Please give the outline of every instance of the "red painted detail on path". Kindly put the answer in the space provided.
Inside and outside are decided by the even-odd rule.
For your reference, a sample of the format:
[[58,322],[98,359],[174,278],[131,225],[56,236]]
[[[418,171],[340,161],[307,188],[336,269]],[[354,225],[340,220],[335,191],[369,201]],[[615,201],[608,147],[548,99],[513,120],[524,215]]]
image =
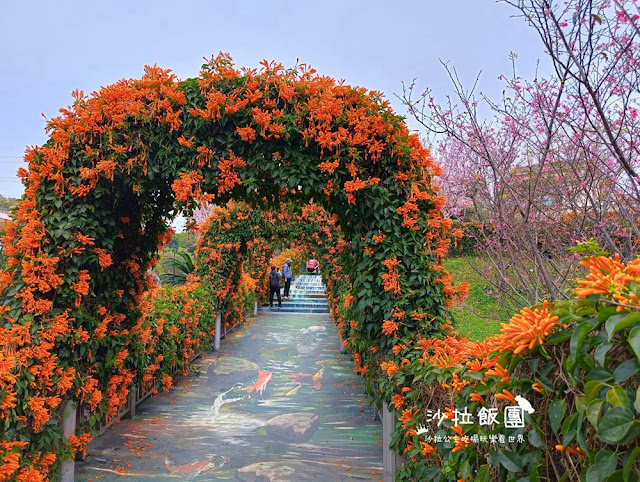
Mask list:
[[169,472],[174,473],[183,473],[188,474],[205,471],[211,468],[215,467],[215,465],[209,461],[199,461],[191,463],[180,465],[173,465],[168,458],[165,458],[165,466]]
[[291,374],[286,374],[285,376],[289,378],[292,378],[298,380],[302,378],[309,378],[313,377],[313,374],[309,373],[293,373]]
[[245,390],[249,393],[251,393],[255,390],[262,395],[265,389],[268,382],[272,376],[272,372],[264,372],[259,369],[259,375],[258,379],[255,383],[244,388],[241,390]]

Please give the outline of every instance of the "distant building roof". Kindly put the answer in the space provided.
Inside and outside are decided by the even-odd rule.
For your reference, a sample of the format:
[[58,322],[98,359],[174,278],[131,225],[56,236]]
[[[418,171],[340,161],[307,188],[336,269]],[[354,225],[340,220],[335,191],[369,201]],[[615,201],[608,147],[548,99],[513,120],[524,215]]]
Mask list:
[[0,233],[4,233],[6,231],[8,222],[12,219],[10,215],[6,213],[0,212]]

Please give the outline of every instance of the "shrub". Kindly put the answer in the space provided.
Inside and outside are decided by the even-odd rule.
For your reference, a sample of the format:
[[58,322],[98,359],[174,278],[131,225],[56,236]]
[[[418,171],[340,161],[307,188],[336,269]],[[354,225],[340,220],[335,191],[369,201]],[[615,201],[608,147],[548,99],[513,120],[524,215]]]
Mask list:
[[[573,298],[523,310],[502,326],[501,333],[480,342],[472,342],[453,333],[446,337],[395,340],[394,352],[402,361],[379,359],[383,374],[379,385],[400,414],[392,445],[407,457],[399,480],[466,480],[476,476],[476,480],[605,480],[636,480],[640,465],[640,391],[637,386],[640,379],[640,259],[623,265],[617,257],[592,256],[581,263],[590,270],[587,278],[579,281]],[[505,428],[505,408],[519,405],[518,397],[524,397],[534,408],[534,413],[520,412],[524,417],[523,427]],[[477,414],[496,409],[494,423],[481,425]],[[474,416],[472,423],[465,424],[465,409]],[[429,432],[418,434],[419,428],[427,428]]]

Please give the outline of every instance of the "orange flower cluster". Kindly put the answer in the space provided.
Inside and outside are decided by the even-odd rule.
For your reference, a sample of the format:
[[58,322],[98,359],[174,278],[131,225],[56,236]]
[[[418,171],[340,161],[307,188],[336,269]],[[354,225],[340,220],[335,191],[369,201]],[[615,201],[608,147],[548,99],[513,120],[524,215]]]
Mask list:
[[81,452],[86,455],[86,448],[89,443],[92,439],[91,435],[86,433],[79,436],[77,436],[74,434],[69,437],[68,443],[71,451],[73,457],[77,452]]
[[403,428],[407,427],[409,422],[412,421],[419,412],[418,410],[412,411],[414,410],[409,409],[402,411],[402,416],[397,419],[403,424]]
[[517,404],[517,402],[515,399],[514,395],[509,391],[505,389],[503,389],[502,393],[496,394],[494,398],[499,399],[507,401],[512,404]]
[[[28,442],[20,441],[9,442],[1,439],[0,444],[0,480],[5,481],[14,480],[20,482],[44,482],[49,480],[48,474],[51,467],[56,460],[55,454],[49,453],[38,452],[32,455],[26,455],[22,453],[24,447],[28,445]],[[27,465],[21,467],[21,462],[27,462]]]
[[32,416],[32,427],[34,432],[40,432],[42,428],[50,419],[52,415],[51,410],[57,407],[61,402],[60,398],[56,396],[52,397],[46,397],[32,396],[27,403]]
[[469,293],[469,289],[470,285],[469,282],[464,281],[462,282],[461,282],[459,287],[457,291],[458,301],[462,301],[467,297]]
[[396,267],[402,262],[394,257],[386,260],[382,263],[388,270],[388,273],[384,273],[380,275],[384,283],[383,286],[384,290],[392,293],[397,296],[401,293],[400,281],[400,275],[396,271]]
[[237,131],[241,139],[246,142],[251,143],[256,140],[256,133],[255,129],[249,126],[245,127],[237,127]]
[[373,235],[372,238],[375,244],[379,244],[383,242],[386,238],[387,236],[379,232],[381,234],[375,235]]
[[192,199],[197,200],[204,200],[201,185],[204,179],[202,175],[193,171],[186,173],[180,173],[179,178],[173,182],[172,187],[177,201],[185,202]]
[[246,163],[244,160],[234,155],[230,149],[229,154],[229,159],[221,158],[218,163],[218,168],[220,172],[218,176],[218,193],[225,193],[231,191],[235,185],[241,184],[241,180],[234,168],[244,167]]
[[90,287],[89,282],[91,280],[91,276],[89,275],[88,270],[81,270],[78,276],[78,280],[71,285],[71,290],[76,293],[75,304],[76,307],[80,306],[82,300],[82,296],[88,295]]
[[523,309],[520,313],[513,316],[508,324],[501,324],[501,333],[489,339],[494,344],[496,351],[511,351],[515,354],[519,354],[526,349],[532,350],[536,344],[542,344],[544,338],[550,334],[553,330],[559,326],[557,316],[551,316],[549,312],[547,301],[545,299],[541,310],[532,310],[528,308]]
[[193,147],[194,142],[194,138],[193,136],[188,139],[187,140],[184,136],[180,136],[178,139],[178,143],[183,146],[190,148]]
[[343,306],[347,309],[351,307],[353,303],[354,299],[353,295],[350,293],[348,293],[345,297],[344,299]]
[[[116,158],[133,149],[134,140],[130,138],[121,143],[114,138],[113,133],[124,126],[126,122],[132,122],[166,124],[171,132],[181,125],[180,115],[182,110],[176,108],[187,102],[170,72],[154,67],[146,67],[144,78],[137,80],[124,80],[102,89],[91,98],[87,98],[82,91],[74,92],[75,102],[69,109],[60,109],[63,115],[50,121],[49,126],[53,143],[40,149],[27,160],[36,160],[39,154],[44,162],[30,163],[30,171],[25,181],[48,180],[55,181],[55,189],[61,195],[68,189],[77,196],[85,196],[96,186],[101,175],[112,181],[116,169],[122,171],[129,170],[136,165],[146,168],[146,156],[132,156],[126,162],[121,164],[112,159],[100,159],[101,152],[89,144],[103,135],[108,134],[109,142],[104,152]],[[66,178],[62,173],[64,165],[69,156],[69,148],[72,140],[82,146],[86,146],[84,152],[92,167],[81,167],[81,178],[89,184],[73,184],[70,178]]]
[[564,452],[568,454],[577,455],[581,457],[587,457],[587,454],[582,448],[578,447],[577,448],[567,447],[566,448],[562,445],[559,444],[555,446],[555,449],[561,452]]
[[385,320],[383,324],[382,331],[383,335],[390,335],[396,333],[398,329],[398,324],[394,321],[389,320]]
[[106,250],[100,248],[96,248],[92,251],[98,256],[98,262],[100,266],[101,271],[107,268],[113,264],[112,256],[106,252]]
[[625,266],[620,260],[619,254],[615,254],[613,258],[601,256],[594,256],[580,263],[590,271],[585,280],[577,280],[580,287],[575,290],[577,298],[584,298],[590,295],[598,294],[610,297],[620,304],[616,311],[620,312],[627,306],[634,308],[640,306],[637,296],[628,286],[633,281],[640,282],[640,260],[631,261]]
[[539,383],[535,383],[533,384],[532,384],[531,388],[539,393],[544,394],[545,392],[545,390],[543,386]]
[[418,341],[418,345],[420,349],[424,350],[421,361],[430,363],[440,368],[450,368],[462,363],[465,360],[475,358],[478,354],[478,344],[470,341],[466,338],[461,338],[450,336],[443,339],[434,338],[430,339],[423,338]]
[[340,164],[340,160],[339,159],[335,159],[331,161],[326,161],[319,164],[318,167],[319,167],[321,171],[326,172],[330,174],[333,174]]
[[354,193],[361,190],[370,185],[374,185],[379,182],[379,178],[370,178],[366,180],[359,179],[355,179],[351,181],[346,181],[344,184],[344,191],[346,194],[347,201],[351,204],[355,204],[356,201]]
[[486,375],[490,376],[494,376],[501,379],[501,382],[509,383],[511,380],[509,372],[498,363],[496,363],[494,369],[487,370]]
[[381,364],[381,368],[390,376],[398,372],[399,368],[394,361],[390,361],[386,362],[382,362]]
[[51,307],[51,302],[47,300],[35,298],[37,293],[48,293],[63,284],[63,280],[62,275],[56,273],[57,264],[61,260],[57,257],[49,257],[46,253],[41,256],[22,260],[22,279],[28,285],[17,296],[22,298],[23,309],[28,313],[42,314],[49,311]]
[[404,398],[402,395],[398,394],[394,394],[392,397],[392,404],[395,406],[396,410],[400,410],[404,405]]
[[120,373],[112,376],[109,381],[106,389],[105,396],[107,403],[107,420],[109,421],[117,415],[127,402],[129,392],[129,388],[135,376],[135,372],[124,368]]
[[422,456],[432,455],[436,453],[436,448],[433,446],[425,442],[421,441],[420,443],[421,451],[422,452],[420,452]]
[[469,385],[470,382],[466,380],[460,381],[459,375],[454,373],[452,376],[453,380],[452,384],[450,385],[446,383],[443,381],[441,385],[444,388],[446,388],[455,392],[458,393],[466,386]]

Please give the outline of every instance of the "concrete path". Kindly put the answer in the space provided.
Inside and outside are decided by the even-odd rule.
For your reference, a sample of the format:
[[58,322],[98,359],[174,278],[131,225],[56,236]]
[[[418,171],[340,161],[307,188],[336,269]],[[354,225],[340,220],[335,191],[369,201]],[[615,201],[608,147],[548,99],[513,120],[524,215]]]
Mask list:
[[198,364],[201,374],[175,380],[176,386],[167,394],[159,394],[138,405],[136,418],[121,421],[90,443],[86,460],[76,464],[76,480],[128,480],[151,481],[161,478],[179,480],[304,481],[382,480],[382,425],[373,419],[373,410],[368,405],[361,379],[353,373],[353,365],[349,355],[340,353],[340,341],[329,315],[280,314],[275,312],[262,314],[223,340],[221,354],[208,353]]

